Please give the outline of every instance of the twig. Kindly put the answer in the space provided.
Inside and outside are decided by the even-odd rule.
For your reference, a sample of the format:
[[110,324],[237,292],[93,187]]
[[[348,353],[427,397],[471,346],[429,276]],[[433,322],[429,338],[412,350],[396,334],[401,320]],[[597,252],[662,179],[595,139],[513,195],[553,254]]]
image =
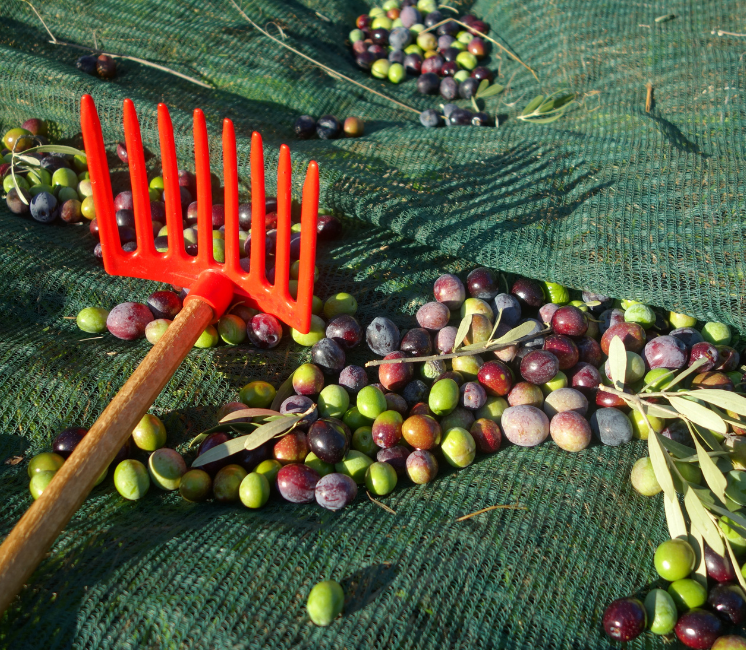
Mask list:
[[213,90],[213,86],[181,73],[169,68],[140,58],[127,55],[104,52],[97,48],[92,48],[62,41],[58,40],[54,35],[30,0],[23,0],[30,6],[41,22],[52,40],[49,42],[55,45],[69,47],[99,54],[103,54],[115,58],[119,58],[133,61],[145,66],[154,68],[169,73],[198,85]]
[[530,334],[516,340],[499,344],[492,343],[480,348],[472,349],[462,349],[457,352],[447,354],[433,355],[422,357],[405,357],[393,359],[384,359],[368,361],[365,365],[367,367],[389,364],[397,364],[406,363],[425,362],[433,360],[439,360],[450,359],[463,356],[472,356],[486,352],[503,349],[529,340],[548,335],[552,333],[552,328],[548,328],[537,333]]
[[645,108],[646,112],[650,112],[652,107],[653,91],[653,84],[649,81],[646,85],[647,92],[646,99]]
[[540,81],[535,71],[521,60],[518,56],[513,53],[499,42],[476,29],[454,18],[447,18],[423,30],[419,33],[425,33],[430,31],[445,23],[452,21],[466,28],[473,33],[475,33],[495,44],[504,51],[512,58],[530,71],[537,81]]
[[522,510],[527,510],[527,506],[513,505],[494,505],[463,516],[456,519],[455,522],[460,522],[466,520],[483,513],[494,510],[499,509]]
[[81,342],[93,340],[102,339],[105,337],[101,336],[96,336],[98,337],[92,337],[81,339],[78,341]]
[[396,513],[393,509],[381,502],[375,499],[371,496],[370,492],[366,490],[366,493],[369,498],[372,502],[385,510],[390,513],[396,515]]
[[66,317],[62,317],[63,319],[70,320],[76,320],[77,318],[78,317],[68,316]]
[[398,101],[384,94],[374,90],[336,71],[306,55],[271,35],[265,30],[260,27],[238,6],[234,0],[230,0],[231,3],[247,22],[248,22],[261,33],[275,42],[312,63],[320,68],[335,79],[342,79],[351,83],[367,91],[391,102],[407,110],[415,113],[419,115],[420,111]]
[[719,36],[727,35],[732,36],[742,37],[746,36],[746,33],[735,33],[724,31],[719,29],[717,30],[712,30],[711,34],[716,34]]

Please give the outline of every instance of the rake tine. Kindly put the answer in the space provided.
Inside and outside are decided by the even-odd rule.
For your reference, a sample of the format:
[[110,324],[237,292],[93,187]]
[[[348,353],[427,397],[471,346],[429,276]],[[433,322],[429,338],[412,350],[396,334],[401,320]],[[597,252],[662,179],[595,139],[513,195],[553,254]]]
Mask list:
[[148,183],[140,130],[135,108],[132,100],[124,99],[124,122],[125,138],[128,156],[135,217],[137,247],[139,255],[155,255],[155,250],[148,187]]
[[206,125],[204,114],[199,108],[194,110],[194,128],[193,132],[195,156],[195,164],[197,188],[198,216],[198,253],[197,258],[199,263],[206,269],[213,261],[212,222],[212,206],[209,149]]
[[224,184],[225,236],[225,262],[227,271],[237,273],[241,272],[239,263],[238,224],[238,185],[236,144],[234,128],[232,121],[226,118],[223,123],[223,150]]
[[168,229],[168,259],[187,259],[184,244],[182,213],[178,180],[178,171],[172,123],[169,112],[165,104],[161,103],[158,106],[158,124],[163,173],[167,231]]
[[305,180],[302,200],[301,223],[301,238],[300,261],[296,314],[303,324],[300,331],[307,332],[311,322],[311,311],[309,307],[313,299],[314,266],[316,251],[317,225],[319,188],[319,175],[318,166],[315,161],[311,161],[308,166]]
[[277,233],[274,292],[279,294],[286,300],[290,299],[288,284],[289,278],[290,249],[291,181],[291,161],[289,148],[283,144],[280,149],[277,182]]
[[85,148],[88,153],[88,162],[93,184],[94,199],[97,210],[97,222],[99,226],[99,234],[102,247],[104,266],[107,273],[113,274],[117,273],[116,264],[117,257],[123,255],[116,224],[112,190],[110,176],[99,118],[93,99],[90,95],[84,95],[81,101],[81,122]]
[[265,204],[264,162],[262,139],[260,133],[254,132],[252,136],[250,161],[251,169],[251,190],[252,212],[250,266],[250,280],[261,285],[267,285],[265,270],[265,241],[266,237]]

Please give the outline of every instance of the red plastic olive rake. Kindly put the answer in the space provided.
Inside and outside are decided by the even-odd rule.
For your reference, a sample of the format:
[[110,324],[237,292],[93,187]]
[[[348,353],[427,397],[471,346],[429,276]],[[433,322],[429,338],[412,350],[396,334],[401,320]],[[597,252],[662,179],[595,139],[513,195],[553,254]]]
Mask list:
[[319,191],[318,166],[313,160],[308,166],[302,200],[300,267],[296,301],[289,294],[291,187],[290,149],[284,144],[280,150],[277,189],[277,241],[274,285],[268,282],[265,271],[265,202],[264,165],[261,135],[253,132],[251,150],[252,223],[249,273],[239,265],[238,182],[235,134],[231,120],[223,120],[223,147],[225,230],[225,263],[215,262],[212,251],[212,200],[208,140],[204,114],[198,108],[194,113],[194,140],[198,212],[198,253],[193,257],[185,252],[176,155],[171,119],[165,105],[159,104],[158,115],[168,235],[168,252],[160,253],[155,250],[143,146],[134,104],[124,100],[124,126],[133,195],[137,249],[126,253],[120,244],[102,130],[92,97],[85,95],[81,103],[81,120],[105,267],[108,274],[145,278],[191,288],[183,307],[158,343],[154,346],[44,490],[0,546],[0,615],[9,605],[131,433],[205,328],[224,313],[236,293],[243,298],[246,304],[271,314],[304,333],[310,329]]

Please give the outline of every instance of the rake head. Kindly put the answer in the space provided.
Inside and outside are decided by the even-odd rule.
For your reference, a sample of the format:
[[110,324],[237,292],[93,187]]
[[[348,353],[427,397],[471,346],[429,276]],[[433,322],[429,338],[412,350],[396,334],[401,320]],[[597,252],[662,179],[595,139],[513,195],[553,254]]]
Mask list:
[[108,274],[143,278],[191,288],[189,297],[198,296],[213,306],[217,320],[235,294],[242,297],[247,305],[273,315],[304,334],[310,328],[316,241],[319,186],[318,166],[314,160],[308,166],[304,185],[301,216],[300,266],[296,300],[289,293],[291,222],[291,164],[289,147],[281,145],[277,181],[277,231],[274,284],[266,278],[265,245],[266,241],[264,164],[262,139],[258,132],[251,135],[251,239],[249,272],[244,271],[239,262],[238,178],[235,133],[231,119],[223,120],[223,150],[225,235],[225,262],[217,262],[213,256],[212,199],[208,139],[204,114],[199,108],[194,111],[194,141],[198,212],[197,223],[197,256],[186,253],[177,163],[172,124],[167,107],[163,103],[158,105],[158,122],[164,187],[168,248],[166,252],[158,252],[155,247],[143,146],[135,108],[130,99],[124,101],[124,127],[133,199],[137,249],[131,252],[124,251],[120,241],[102,132],[94,100],[87,94],[81,100],[81,120],[105,269]]

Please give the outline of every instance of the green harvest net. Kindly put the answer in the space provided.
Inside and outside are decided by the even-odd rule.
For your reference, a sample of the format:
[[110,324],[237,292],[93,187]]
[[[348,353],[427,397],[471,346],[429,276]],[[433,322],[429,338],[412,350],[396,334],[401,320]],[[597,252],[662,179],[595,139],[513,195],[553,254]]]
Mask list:
[[[291,143],[298,191],[307,160],[320,161],[323,205],[347,216],[345,238],[320,252],[318,296],[345,289],[356,295],[363,324],[382,313],[409,328],[439,273],[467,271],[478,264],[653,304],[744,329],[743,121],[743,40],[716,31],[739,32],[746,3],[730,0],[650,2],[513,0],[451,3],[485,19],[500,39],[538,72],[540,83],[506,55],[491,64],[512,87],[497,105],[507,118],[499,128],[422,129],[417,116],[342,80],[335,80],[251,28],[228,0],[39,0],[34,4],[58,39],[157,62],[214,86],[211,90],[135,62],[119,60],[117,80],[107,82],[84,75],[73,66],[81,51],[53,44],[28,3],[6,0],[0,6],[0,131],[34,115],[55,122],[56,140],[79,144],[78,104],[82,93],[94,94],[108,145],[121,139],[121,100],[135,100],[148,150],[156,152],[155,105],[164,100],[172,110],[182,167],[191,168],[190,112],[202,107],[216,136],[223,116],[233,118],[239,137],[239,168],[246,181],[251,130],[264,135],[268,170],[275,170],[279,143]],[[152,493],[139,503],[124,502],[107,481],[94,491],[0,623],[0,643],[6,648],[608,648],[599,621],[612,598],[642,593],[654,584],[653,549],[667,536],[661,499],[635,496],[627,480],[633,461],[646,453],[644,442],[617,448],[594,446],[574,456],[548,444],[532,449],[509,447],[425,486],[403,485],[386,499],[395,516],[362,498],[341,513],[273,501],[263,510],[183,502],[177,495]],[[12,215],[0,206],[0,460],[23,456],[21,464],[0,464],[0,537],[6,534],[30,504],[25,463],[67,425],[90,426],[149,348],[149,344],[91,338],[66,319],[85,306],[145,299],[153,283],[107,276],[92,256],[85,227],[44,226]],[[281,382],[308,352],[286,342],[271,352],[226,347],[192,352],[153,406],[169,428],[169,445],[185,453],[190,438],[214,422],[216,409],[253,378]],[[420,110],[437,106],[437,99],[416,94],[413,81],[395,87],[358,72],[344,39],[366,3],[346,0],[240,0],[239,5],[257,24],[281,26],[287,43],[340,72]],[[367,123],[364,139],[292,142],[291,124],[300,113],[358,115]],[[328,577],[341,581],[347,594],[346,615],[328,628],[315,628],[304,613],[310,586]],[[524,124],[514,116],[534,95],[565,88],[578,92],[581,106],[550,126]],[[455,518],[491,505],[518,503],[527,509],[494,511],[457,524]],[[663,647],[667,642],[647,634],[628,647]],[[645,112],[646,82],[655,85],[653,111]],[[113,169],[115,187],[126,187],[126,170]],[[219,171],[220,151],[214,148],[213,167]]]

